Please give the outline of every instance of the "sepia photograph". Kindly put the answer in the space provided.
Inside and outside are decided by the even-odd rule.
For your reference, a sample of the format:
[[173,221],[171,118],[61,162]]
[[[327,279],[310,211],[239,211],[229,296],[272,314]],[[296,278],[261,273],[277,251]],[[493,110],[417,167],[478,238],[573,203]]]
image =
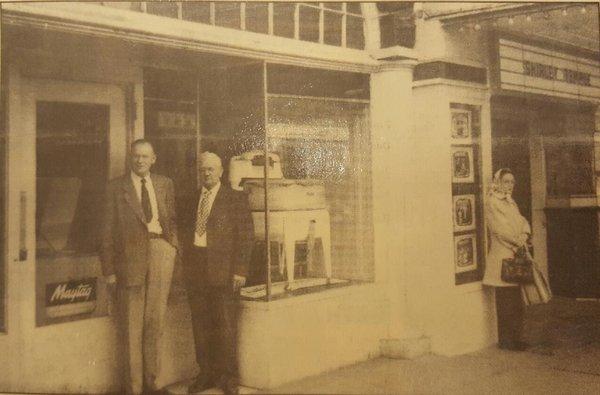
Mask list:
[[476,234],[465,234],[467,235],[455,236],[454,240],[455,246],[455,258],[456,272],[458,273],[477,269],[477,259],[476,238]]
[[469,146],[452,146],[452,183],[474,183],[475,179],[475,172],[473,158],[473,148]]
[[174,1],[0,0],[0,394],[101,394],[170,395],[193,394],[598,394],[600,390],[600,18],[598,0],[574,2],[388,1]]
[[455,232],[474,230],[476,226],[475,195],[459,195],[453,197],[454,228]]

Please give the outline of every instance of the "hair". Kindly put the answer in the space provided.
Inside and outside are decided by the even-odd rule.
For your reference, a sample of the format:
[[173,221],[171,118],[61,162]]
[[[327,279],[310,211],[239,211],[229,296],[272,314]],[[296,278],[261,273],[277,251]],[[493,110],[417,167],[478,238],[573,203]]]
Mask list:
[[509,168],[502,168],[497,171],[497,175],[498,181],[502,180],[503,177],[508,174],[513,175],[514,178],[514,175],[513,171]]
[[216,154],[212,152],[206,151],[200,154],[198,159],[200,164],[206,160],[212,159],[218,162],[221,168],[223,168],[221,158]]
[[153,152],[155,152],[153,144],[148,140],[147,139],[139,138],[141,139],[137,139],[131,143],[130,148],[131,152],[137,146],[147,144],[145,145],[149,145],[152,149]]

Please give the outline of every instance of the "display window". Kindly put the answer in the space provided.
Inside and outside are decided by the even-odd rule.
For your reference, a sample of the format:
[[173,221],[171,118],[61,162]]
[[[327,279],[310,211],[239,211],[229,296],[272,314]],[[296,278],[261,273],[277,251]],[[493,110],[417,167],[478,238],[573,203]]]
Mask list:
[[[361,281],[370,281],[374,279],[369,126],[369,76],[356,73],[346,73],[253,62],[230,62],[223,60],[218,66],[199,73],[151,69],[145,70],[145,134],[155,145],[158,157],[155,170],[174,179],[177,200],[187,199],[198,186],[197,153],[210,150],[220,156],[224,167],[223,182],[247,195],[253,218],[254,241],[250,274],[242,296],[254,300],[265,300],[278,295],[288,295]],[[264,166],[269,166],[269,182],[265,183]],[[268,203],[265,208],[265,189]]]
[[582,139],[578,142],[559,143],[546,141],[545,146],[547,192],[549,197],[568,197],[578,195],[595,195],[594,176],[594,146],[591,134],[587,139]]

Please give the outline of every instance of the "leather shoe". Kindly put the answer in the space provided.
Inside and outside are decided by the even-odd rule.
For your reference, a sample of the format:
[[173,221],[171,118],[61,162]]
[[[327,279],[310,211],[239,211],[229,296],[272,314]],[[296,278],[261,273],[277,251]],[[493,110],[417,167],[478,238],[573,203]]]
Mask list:
[[188,388],[188,394],[193,394],[201,392],[214,386],[214,383],[211,377],[206,375],[200,374],[194,379],[194,381]]
[[224,393],[224,395],[239,395],[238,381],[237,380],[233,378],[224,377],[219,380],[219,387]]

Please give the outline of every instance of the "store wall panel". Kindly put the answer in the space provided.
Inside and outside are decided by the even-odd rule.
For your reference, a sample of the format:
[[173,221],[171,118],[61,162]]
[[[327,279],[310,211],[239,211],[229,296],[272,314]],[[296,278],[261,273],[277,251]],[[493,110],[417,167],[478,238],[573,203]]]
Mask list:
[[268,304],[257,302],[244,302],[241,321],[239,346],[241,383],[246,386],[263,389],[277,386],[284,383],[379,356],[379,340],[385,337],[387,330],[386,323],[389,312],[389,308],[384,290],[372,284],[340,288],[320,293],[273,301]]
[[[416,132],[411,152],[420,163],[428,163],[427,168],[415,168],[415,180],[424,184],[414,191],[419,197],[411,208],[424,218],[422,226],[416,229],[414,243],[418,243],[420,254],[409,267],[408,276],[413,279],[408,289],[409,304],[416,319],[421,324],[425,334],[431,339],[432,352],[444,355],[454,355],[476,350],[495,342],[495,329],[493,300],[479,281],[455,286],[455,270],[453,236],[454,230],[453,226],[451,150],[451,113],[450,102],[481,107],[479,144],[481,153],[482,178],[481,191],[486,191],[491,172],[491,151],[489,94],[484,86],[447,80],[417,81],[414,89],[416,116]],[[477,237],[486,238],[484,229],[478,229]]]

